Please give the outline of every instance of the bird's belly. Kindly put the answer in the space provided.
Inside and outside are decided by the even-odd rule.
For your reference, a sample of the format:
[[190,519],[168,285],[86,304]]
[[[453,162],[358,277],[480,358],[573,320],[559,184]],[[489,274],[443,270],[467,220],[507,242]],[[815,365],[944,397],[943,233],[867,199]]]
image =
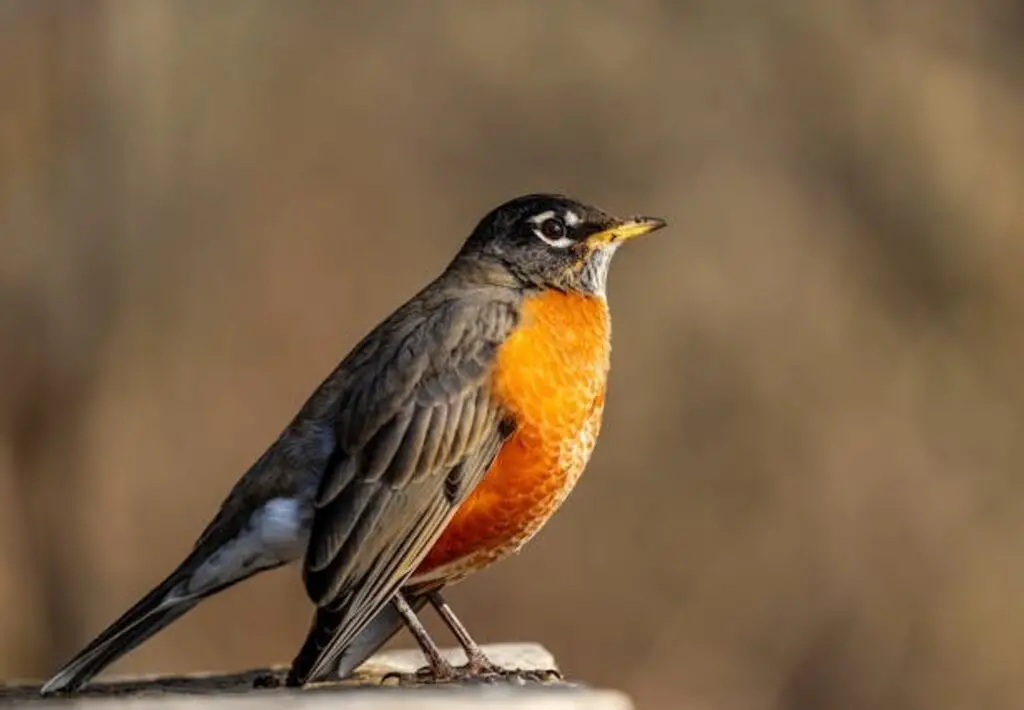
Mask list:
[[561,437],[558,442],[544,442],[540,432],[530,430],[520,431],[504,445],[485,478],[462,504],[413,576],[412,583],[440,579],[450,582],[516,552],[536,534],[567,497],[582,473],[593,449],[600,429],[601,405],[596,404],[594,413],[574,437]]
[[600,429],[608,364],[609,337],[606,304],[596,298],[580,302],[579,297],[547,297],[526,306],[526,325],[511,336],[499,353],[495,392],[516,418],[517,430],[503,446],[487,474],[461,505],[410,580],[411,585],[440,579],[449,583],[518,551],[538,531],[568,496],[589,461]]

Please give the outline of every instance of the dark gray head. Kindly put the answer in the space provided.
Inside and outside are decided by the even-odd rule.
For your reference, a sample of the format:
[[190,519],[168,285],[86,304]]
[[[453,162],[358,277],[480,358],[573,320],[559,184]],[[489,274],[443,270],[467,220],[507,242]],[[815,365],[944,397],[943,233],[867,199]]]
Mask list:
[[609,263],[617,248],[626,241],[665,226],[664,220],[649,217],[615,218],[597,208],[565,196],[552,194],[533,194],[516,198],[494,209],[481,220],[462,248],[456,260],[471,260],[486,267],[503,269],[525,288],[553,288],[559,290],[604,295]]

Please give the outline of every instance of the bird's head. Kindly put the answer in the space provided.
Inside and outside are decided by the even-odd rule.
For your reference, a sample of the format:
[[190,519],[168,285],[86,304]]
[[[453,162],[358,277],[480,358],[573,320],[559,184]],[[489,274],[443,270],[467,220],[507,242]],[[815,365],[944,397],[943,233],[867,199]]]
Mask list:
[[516,198],[495,208],[481,220],[460,251],[460,258],[475,261],[488,267],[504,270],[523,286],[529,288],[553,288],[562,291],[604,295],[610,261],[619,246],[632,239],[664,227],[665,220],[641,216],[622,219],[610,216],[598,208],[561,195],[533,194]]

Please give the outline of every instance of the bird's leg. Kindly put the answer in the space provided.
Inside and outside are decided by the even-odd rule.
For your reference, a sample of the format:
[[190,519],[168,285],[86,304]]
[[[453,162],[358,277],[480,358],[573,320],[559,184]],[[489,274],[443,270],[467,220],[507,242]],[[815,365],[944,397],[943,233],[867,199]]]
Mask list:
[[469,634],[465,627],[455,614],[440,592],[436,590],[428,593],[427,597],[429,602],[435,609],[442,620],[456,638],[464,650],[468,661],[466,669],[471,675],[499,674],[504,671],[489,659],[480,647]]
[[438,590],[426,594],[427,601],[433,606],[445,624],[454,635],[465,652],[468,661],[466,665],[456,668],[443,656],[439,648],[430,636],[402,593],[398,591],[392,602],[427,659],[430,665],[412,674],[388,673],[381,682],[394,678],[400,683],[425,683],[459,681],[473,681],[494,682],[499,679],[520,682],[547,682],[561,679],[561,675],[555,670],[526,671],[517,669],[505,669],[492,662],[469,634]]
[[450,680],[456,677],[457,673],[453,667],[443,656],[440,650],[431,638],[419,619],[406,600],[400,590],[393,598],[392,602],[417,642],[428,661],[433,680],[442,681]]
[[429,602],[435,609],[443,621],[456,638],[466,653],[468,664],[455,672],[473,677],[498,676],[528,681],[546,682],[553,679],[560,680],[562,675],[556,670],[525,671],[516,669],[504,669],[490,660],[468,632],[439,591],[436,590],[428,593],[427,597]]

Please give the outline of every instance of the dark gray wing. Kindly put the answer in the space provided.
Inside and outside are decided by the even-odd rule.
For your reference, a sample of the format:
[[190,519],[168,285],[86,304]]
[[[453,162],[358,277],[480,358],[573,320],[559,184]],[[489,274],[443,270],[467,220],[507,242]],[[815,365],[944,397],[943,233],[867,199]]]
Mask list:
[[[446,301],[418,312],[399,311],[355,350],[338,376],[345,378],[337,393],[336,462],[321,482],[304,571],[306,590],[318,608],[314,626],[292,667],[292,682],[303,683],[325,676],[339,654],[389,601],[430,548],[457,507],[486,472],[510,430],[503,411],[491,394],[487,379],[498,348],[515,324],[517,311],[509,300],[496,300],[483,294]],[[362,349],[371,347],[376,356],[369,358]]]

